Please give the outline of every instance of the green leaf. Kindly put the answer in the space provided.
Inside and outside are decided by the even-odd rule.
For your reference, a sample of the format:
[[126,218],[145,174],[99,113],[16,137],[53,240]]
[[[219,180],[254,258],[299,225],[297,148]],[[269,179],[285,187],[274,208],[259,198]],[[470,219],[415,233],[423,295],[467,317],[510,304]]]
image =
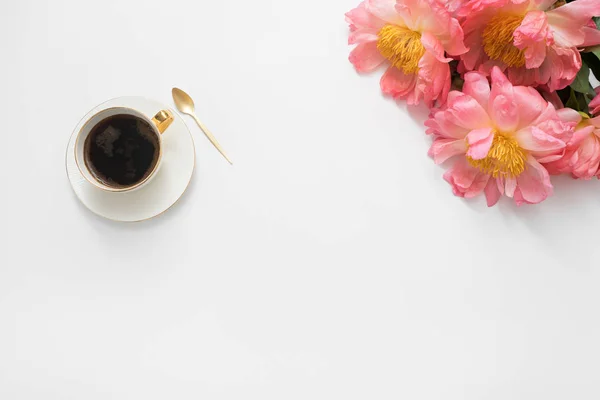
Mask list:
[[594,22],[595,22],[598,29],[600,29],[600,17],[593,17]]
[[[585,63],[591,70],[596,78],[600,80],[600,59],[593,53],[587,52],[589,53],[581,53],[582,58]],[[600,54],[600,46],[598,49],[598,53]]]
[[589,114],[589,103],[593,97],[591,95],[579,93],[575,91],[571,88],[569,97],[567,101],[565,102],[565,106],[573,109],[581,113]]
[[595,94],[593,89],[589,80],[589,71],[590,73],[589,67],[585,64],[583,64],[574,81],[570,86],[574,90],[580,93],[584,93]]
[[589,49],[585,51],[587,51],[594,54],[600,59],[600,46],[596,46],[596,47],[589,48]]
[[573,109],[577,111],[579,111],[579,105],[576,97],[575,92],[572,88],[571,90],[570,97],[569,97],[567,102],[566,102],[565,106]]

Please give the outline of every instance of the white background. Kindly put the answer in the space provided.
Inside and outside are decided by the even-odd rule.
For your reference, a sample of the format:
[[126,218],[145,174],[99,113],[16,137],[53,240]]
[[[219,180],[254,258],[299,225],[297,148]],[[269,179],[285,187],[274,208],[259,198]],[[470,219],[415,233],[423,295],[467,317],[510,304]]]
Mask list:
[[[483,199],[465,201],[454,197],[439,168],[426,155],[430,141],[422,132],[423,110],[410,111],[379,95],[378,74],[359,77],[348,62],[347,29],[343,16],[358,0],[153,1],[118,0],[2,0],[0,15],[0,104],[1,108],[0,201],[0,400],[108,399],[408,399],[415,400],[598,399],[600,395],[600,245],[600,183],[554,179],[556,194],[542,205],[517,208],[506,200],[488,210]],[[197,144],[197,170],[188,192],[174,208],[160,218],[140,224],[119,224],[99,219],[82,206],[71,191],[64,169],[65,148],[74,125],[96,104],[120,95],[144,95],[169,103],[171,86],[186,88],[195,98],[201,118],[210,126],[236,164],[230,168],[186,116]]]

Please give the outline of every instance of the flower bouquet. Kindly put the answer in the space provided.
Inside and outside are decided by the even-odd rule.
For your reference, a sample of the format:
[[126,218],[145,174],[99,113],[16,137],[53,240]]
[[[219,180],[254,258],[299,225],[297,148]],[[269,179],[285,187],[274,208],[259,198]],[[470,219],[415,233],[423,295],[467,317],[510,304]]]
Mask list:
[[457,197],[471,198],[484,193],[488,206],[494,206],[502,195],[512,198],[518,205],[540,203],[553,193],[550,175],[569,174],[577,179],[588,180],[600,176],[600,90],[592,88],[590,72],[600,80],[600,0],[557,1],[553,0],[366,0],[345,15],[350,27],[349,44],[356,45],[348,58],[358,72],[371,72],[385,64],[386,68],[379,84],[383,93],[414,106],[422,102],[432,109],[425,130],[434,139],[429,152],[435,163],[449,165],[444,177]]

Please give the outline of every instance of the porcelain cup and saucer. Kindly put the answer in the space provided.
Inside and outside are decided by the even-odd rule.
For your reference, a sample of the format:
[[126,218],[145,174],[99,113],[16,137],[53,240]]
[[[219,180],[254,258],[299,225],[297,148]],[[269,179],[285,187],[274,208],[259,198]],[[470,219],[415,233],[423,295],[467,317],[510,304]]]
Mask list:
[[[72,134],[67,148],[66,159],[67,174],[71,185],[77,197],[92,212],[107,219],[123,222],[134,222],[146,220],[162,214],[177,202],[185,192],[191,180],[195,166],[195,151],[193,139],[187,126],[179,114],[157,101],[141,97],[120,97],[101,104],[90,111],[77,125]],[[86,144],[95,127],[109,118],[121,115],[132,116],[146,123],[153,141],[156,145],[156,154],[154,162],[139,181],[124,185],[115,185],[100,178],[89,162]]]

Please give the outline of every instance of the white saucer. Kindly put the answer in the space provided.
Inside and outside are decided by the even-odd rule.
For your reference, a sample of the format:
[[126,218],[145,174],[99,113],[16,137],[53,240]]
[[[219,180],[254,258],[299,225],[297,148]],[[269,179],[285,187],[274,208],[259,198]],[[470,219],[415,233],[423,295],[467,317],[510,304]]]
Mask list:
[[133,192],[115,193],[102,190],[89,183],[82,175],[75,162],[75,153],[74,149],[77,134],[87,119],[105,108],[116,107],[127,107],[136,109],[147,115],[155,115],[158,111],[171,108],[156,101],[140,97],[120,97],[106,102],[94,108],[81,120],[74,130],[67,148],[66,159],[67,174],[72,187],[77,197],[89,210],[98,215],[111,220],[123,222],[135,222],[150,219],[163,213],[176,203],[186,190],[193,174],[195,166],[195,151],[193,139],[189,130],[180,115],[172,110],[175,120],[165,133],[163,139],[164,150],[161,168],[151,182],[145,186]]

